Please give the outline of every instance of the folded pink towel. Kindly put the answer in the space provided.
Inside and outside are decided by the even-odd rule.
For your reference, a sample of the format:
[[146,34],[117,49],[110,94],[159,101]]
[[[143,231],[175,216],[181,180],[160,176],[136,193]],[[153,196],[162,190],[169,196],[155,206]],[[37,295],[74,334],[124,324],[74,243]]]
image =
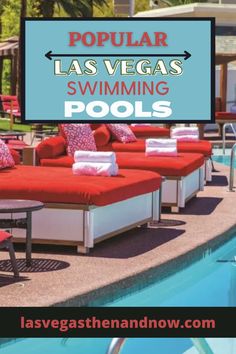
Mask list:
[[146,139],[145,145],[146,143],[146,148],[149,147],[166,148],[171,147],[175,147],[176,149],[176,143],[177,143],[176,139],[153,139],[149,138],[151,139]]
[[73,164],[72,169],[74,175],[78,175],[97,176],[106,176],[104,177],[114,176],[118,174],[118,166],[117,164],[107,163],[85,162],[77,162]]
[[176,147],[159,148],[153,147],[147,147],[145,153],[146,156],[177,156],[177,151]]
[[188,136],[190,135],[199,136],[199,129],[196,127],[179,127],[171,129],[171,137],[172,137],[176,138],[177,136],[188,135]]
[[146,156],[176,156],[177,154],[177,140],[175,139],[146,139]]
[[131,124],[131,126],[136,127],[141,126],[139,127],[146,126],[151,126],[151,124],[140,123],[138,124]]
[[74,152],[74,161],[77,162],[91,162],[106,163],[110,163],[115,164],[116,162],[116,156],[115,152],[109,151],[105,152],[99,151],[85,151],[79,150]]
[[198,135],[183,135],[181,136],[177,136],[175,137],[177,141],[181,141],[192,142],[198,141],[199,139]]

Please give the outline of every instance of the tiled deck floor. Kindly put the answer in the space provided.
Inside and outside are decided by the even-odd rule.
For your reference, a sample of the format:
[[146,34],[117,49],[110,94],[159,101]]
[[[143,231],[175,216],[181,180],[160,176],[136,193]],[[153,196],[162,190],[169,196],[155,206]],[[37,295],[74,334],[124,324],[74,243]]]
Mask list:
[[[103,287],[151,268],[156,267],[178,257],[215,238],[231,228],[236,224],[236,193],[229,193],[227,184],[228,168],[219,164],[215,164],[218,171],[215,175],[212,183],[206,187],[204,192],[199,193],[198,197],[189,202],[186,209],[180,214],[164,214],[163,219],[181,221],[179,226],[164,227],[148,229],[136,229],[97,245],[88,256],[79,256],[70,248],[61,248],[51,247],[50,250],[45,246],[39,249],[34,246],[33,258],[37,259],[56,260],[60,262],[47,262],[40,264],[36,261],[41,268],[47,267],[50,271],[42,272],[28,272],[21,271],[22,278],[16,282],[8,275],[12,273],[5,273],[0,270],[0,306],[48,306],[56,304],[61,305],[76,305],[74,298]],[[23,250],[17,246],[17,258],[24,258]],[[0,265],[2,260],[8,259],[8,254],[0,251]],[[58,266],[58,270],[52,271],[52,269]]]

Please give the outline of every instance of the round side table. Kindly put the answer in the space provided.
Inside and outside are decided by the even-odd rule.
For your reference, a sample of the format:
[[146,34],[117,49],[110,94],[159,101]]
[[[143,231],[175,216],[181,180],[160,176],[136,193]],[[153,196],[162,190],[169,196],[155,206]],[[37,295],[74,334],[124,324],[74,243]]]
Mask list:
[[21,213],[26,213],[26,218],[15,218],[8,219],[6,218],[0,219],[0,227],[5,229],[10,228],[17,228],[26,229],[26,264],[28,267],[31,266],[32,239],[32,212],[42,209],[44,205],[41,201],[27,200],[4,199],[0,199],[0,214],[8,214],[10,213],[14,214]]

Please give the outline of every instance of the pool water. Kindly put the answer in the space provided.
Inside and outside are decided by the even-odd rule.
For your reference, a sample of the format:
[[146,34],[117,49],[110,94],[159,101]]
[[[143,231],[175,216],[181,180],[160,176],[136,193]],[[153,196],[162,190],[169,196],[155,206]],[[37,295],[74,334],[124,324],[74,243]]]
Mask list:
[[[111,339],[107,338],[106,339],[96,338],[83,339],[71,338],[66,341],[66,344],[62,339],[50,338],[34,338],[30,339],[25,339],[14,344],[4,345],[2,348],[0,345],[0,350],[1,354],[51,354],[52,352],[58,354],[106,354],[108,348],[110,343]],[[191,340],[187,338],[170,338],[166,339],[162,338],[150,338],[146,339],[140,338],[133,338],[127,340],[122,350],[122,354],[199,354],[193,346]],[[236,340],[231,338],[225,338],[223,339],[209,339],[208,341],[215,354],[236,354]]]
[[[130,307],[135,306],[207,306],[211,307],[216,306],[236,306],[236,236],[234,238],[213,252],[209,250],[208,254],[204,254],[199,261],[160,282],[156,281],[151,285],[142,288],[138,288],[130,294],[107,302],[105,306],[126,306]],[[230,160],[230,156],[224,156],[215,156],[214,160],[229,166]]]
[[[213,155],[213,160],[217,162],[221,163],[225,165],[230,166],[230,156],[228,155],[215,155],[214,157]],[[235,159],[235,163],[234,167],[236,168],[236,161]]]
[[[51,354],[52,352],[58,354],[106,354],[112,338],[68,338],[65,344],[62,339],[56,338],[32,338],[30,339],[25,339],[9,345],[0,346],[0,350],[1,354]],[[192,341],[188,338],[131,338],[126,341],[121,354],[195,354],[199,354],[193,346]],[[217,339],[209,339],[207,340],[214,354],[236,354],[236,339],[232,338]]]
[[114,300],[107,303],[106,306],[196,306],[236,306],[236,264],[235,260],[236,254],[236,238],[233,239],[217,250],[213,252],[202,256],[199,261],[177,273],[159,282],[157,281],[152,284],[142,288],[138,288],[132,293],[120,298]]

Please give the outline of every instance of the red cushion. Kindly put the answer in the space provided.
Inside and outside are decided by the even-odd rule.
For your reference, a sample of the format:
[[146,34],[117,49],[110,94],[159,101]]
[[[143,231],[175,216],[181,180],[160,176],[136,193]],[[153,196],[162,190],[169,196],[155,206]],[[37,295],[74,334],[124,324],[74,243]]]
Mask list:
[[63,137],[61,136],[56,136],[43,140],[36,148],[36,152],[39,159],[50,158],[54,158],[58,156],[63,155],[66,153],[66,143]]
[[0,198],[17,199],[27,199],[38,200],[47,203],[77,203],[85,205],[107,205],[140,195],[152,192],[160,188],[161,181],[161,176],[156,173],[148,171],[126,170],[120,170],[119,175],[114,177],[78,176],[73,175],[71,169],[67,168],[63,168],[24,166],[20,165],[12,169],[1,175],[1,181]]
[[215,114],[215,118],[218,119],[228,120],[229,119],[236,120],[236,113],[228,112],[216,112]]
[[0,230],[0,242],[2,242],[7,239],[13,236],[7,232],[3,231]]
[[10,151],[16,165],[20,164],[20,156],[19,152],[15,151],[17,150],[11,149],[10,150]]
[[93,131],[95,142],[97,147],[100,147],[108,144],[111,137],[111,135],[105,124],[102,124],[102,125]]
[[[202,154],[206,157],[210,157],[212,154],[212,146],[210,142],[208,141],[202,140],[198,140],[200,141],[192,142],[177,142],[177,146],[178,152],[193,153],[198,153]],[[140,139],[135,142],[124,144],[116,141],[112,142],[111,142],[105,146],[101,147],[99,147],[99,150],[106,151],[127,152],[144,152],[145,150],[145,140]]]
[[177,142],[177,146],[178,152],[191,153],[198,153],[202,154],[206,157],[210,157],[212,154],[212,145],[209,141],[203,140],[198,140],[200,141],[187,142],[179,141]]
[[59,156],[54,158],[50,158],[42,159],[40,160],[40,164],[41,166],[56,167],[72,167],[72,165],[74,162],[74,161],[73,157],[65,155],[61,156]]
[[144,152],[145,150],[145,140],[142,139],[138,139],[137,141],[125,144],[120,142],[116,141],[111,142],[105,146],[101,147],[99,147],[99,150],[106,151],[126,152]]
[[147,138],[156,137],[169,137],[170,135],[170,129],[161,127],[149,126],[130,126],[131,129],[134,133],[137,138],[142,138],[149,137]]
[[146,157],[144,153],[117,153],[117,162],[120,168],[131,169],[139,169],[153,171],[157,172],[164,176],[175,177],[186,176],[203,165],[204,163],[204,156],[200,154],[178,153],[178,156],[172,157]]
[[[139,153],[117,152],[116,155],[118,164],[120,168],[131,169],[137,169],[148,170],[160,173],[161,175],[168,176],[185,176],[192,172],[196,169],[203,165],[204,161],[203,155],[199,154],[179,153],[177,157],[146,157],[144,153]],[[40,162],[42,166],[55,167],[71,167],[73,163],[73,158],[66,156],[62,156],[52,159],[42,159]]]

